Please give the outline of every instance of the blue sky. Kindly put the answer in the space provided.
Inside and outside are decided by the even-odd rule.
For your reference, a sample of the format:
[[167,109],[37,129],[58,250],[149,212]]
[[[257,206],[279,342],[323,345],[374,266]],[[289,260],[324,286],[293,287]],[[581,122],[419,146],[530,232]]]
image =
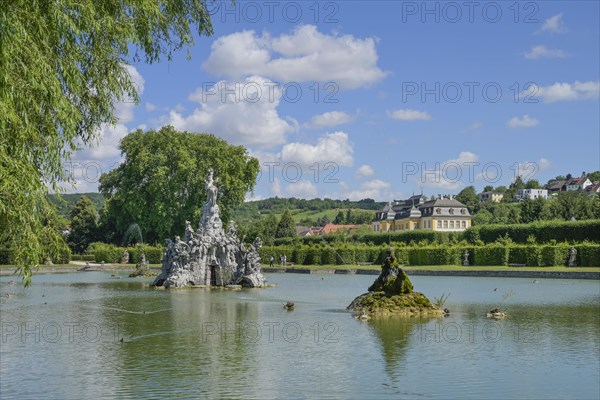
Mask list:
[[382,201],[402,198],[422,190],[424,194],[457,193],[465,186],[508,185],[517,173],[544,182],[557,175],[600,169],[600,62],[599,1],[475,2],[346,1],[322,2],[238,1],[236,5],[225,2],[212,5],[214,36],[197,38],[189,61],[184,50],[171,60],[152,65],[132,64],[129,69],[141,92],[140,104],[117,103],[118,125],[102,127],[100,144],[75,154],[70,166],[76,192],[96,191],[98,171],[107,172],[121,161],[117,142],[132,129],[156,129],[167,124],[192,132],[209,132],[248,149],[261,162],[262,172],[252,198],[281,197],[325,197],[357,200],[367,197]]

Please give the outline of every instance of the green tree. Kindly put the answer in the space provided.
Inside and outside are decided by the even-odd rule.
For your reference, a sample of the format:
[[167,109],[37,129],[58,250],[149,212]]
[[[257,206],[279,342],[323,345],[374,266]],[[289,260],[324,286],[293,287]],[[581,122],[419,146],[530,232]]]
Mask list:
[[90,199],[86,196],[81,196],[70,214],[71,226],[71,231],[68,237],[68,243],[73,252],[78,253],[82,253],[86,251],[90,243],[96,240],[97,236],[98,220],[96,209]]
[[600,171],[595,171],[591,173],[589,173],[586,175],[589,180],[593,183],[597,183],[600,182]]
[[100,179],[100,189],[107,199],[109,211],[117,221],[116,231],[123,233],[131,223],[139,224],[147,242],[157,242],[177,234],[182,235],[186,220],[199,221],[201,209],[206,200],[205,178],[212,167],[219,191],[217,201],[221,209],[221,217],[226,225],[232,208],[242,203],[247,192],[253,189],[259,169],[258,160],[249,156],[243,147],[230,145],[224,140],[208,134],[196,134],[176,131],[172,126],[166,126],[157,131],[146,131],[138,130],[129,134],[121,140],[120,148],[124,156],[124,162],[111,172],[102,175]]
[[531,179],[526,182],[525,187],[527,189],[541,189],[541,186],[538,180],[532,179]]
[[493,190],[496,192],[501,193],[505,193],[507,189],[506,186],[501,185],[497,187]]
[[0,139],[0,242],[11,247],[14,260],[26,286],[30,284],[31,268],[39,263],[40,256],[45,253],[59,255],[67,247],[59,232],[49,229],[45,223],[52,212],[47,199],[48,186],[55,191],[64,176],[63,162],[79,146],[95,142],[101,124],[117,122],[114,111],[115,102],[131,98],[137,101],[137,94],[126,64],[129,60],[155,62],[165,55],[170,59],[173,52],[193,43],[192,29],[201,35],[209,35],[213,32],[209,14],[204,0],[91,1],[87,0],[13,0],[2,2],[0,9]]
[[521,222],[526,223],[537,221],[542,219],[542,213],[544,209],[544,205],[545,201],[543,198],[538,198],[531,200],[532,199],[527,199],[520,203],[520,210]]
[[492,221],[493,216],[487,209],[483,208],[482,208],[473,216],[472,221],[473,225],[477,225],[476,226],[488,224]]
[[493,186],[491,185],[486,185],[483,190],[483,192],[490,192],[494,191]]
[[296,236],[296,232],[295,223],[289,210],[286,209],[282,215],[279,221],[276,232],[275,237],[278,238],[288,237],[292,237]]
[[472,214],[476,213],[479,208],[479,199],[475,190],[474,186],[468,186],[459,192],[459,193],[455,198],[462,203],[466,205],[469,210]]
[[567,191],[563,192],[559,192],[552,204],[552,215],[556,218],[564,220],[569,220],[574,217],[575,219],[580,220],[592,218],[594,213],[592,200],[588,198],[584,192],[576,191]]
[[340,210],[336,216],[333,222],[334,224],[339,225],[344,223],[344,215],[343,211]]

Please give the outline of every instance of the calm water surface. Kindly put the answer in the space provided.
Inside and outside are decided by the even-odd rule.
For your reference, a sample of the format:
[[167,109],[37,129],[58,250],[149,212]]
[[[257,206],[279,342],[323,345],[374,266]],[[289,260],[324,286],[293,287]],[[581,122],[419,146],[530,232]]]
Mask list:
[[[432,299],[444,293],[451,293],[446,305],[451,311],[450,317],[425,320],[395,319],[362,322],[354,319],[344,308],[373,282],[375,276],[270,274],[266,276],[277,288],[232,291],[200,289],[164,291],[147,287],[151,280],[115,279],[109,273],[91,272],[35,276],[33,288],[23,289],[14,277],[1,277],[0,398],[62,399],[147,398],[452,398],[545,398],[600,399],[600,282],[577,280],[514,279],[451,277],[412,277],[414,287]],[[485,317],[486,311],[499,305],[511,314],[507,320],[491,321]],[[289,299],[297,303],[295,312],[286,312],[281,305]]]

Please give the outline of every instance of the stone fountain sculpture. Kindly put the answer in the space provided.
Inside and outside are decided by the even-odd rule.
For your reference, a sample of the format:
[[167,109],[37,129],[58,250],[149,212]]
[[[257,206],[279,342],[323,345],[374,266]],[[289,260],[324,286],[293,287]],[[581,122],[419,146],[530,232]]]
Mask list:
[[206,181],[207,200],[203,208],[198,230],[194,231],[189,221],[186,221],[185,235],[183,240],[177,235],[174,241],[168,239],[162,263],[162,272],[155,278],[154,286],[174,287],[195,286],[207,285],[212,286],[240,285],[246,287],[265,287],[266,281],[261,272],[259,250],[262,244],[258,237],[248,250],[238,238],[232,222],[225,233],[217,200],[218,189],[213,178],[213,170],[210,168]]

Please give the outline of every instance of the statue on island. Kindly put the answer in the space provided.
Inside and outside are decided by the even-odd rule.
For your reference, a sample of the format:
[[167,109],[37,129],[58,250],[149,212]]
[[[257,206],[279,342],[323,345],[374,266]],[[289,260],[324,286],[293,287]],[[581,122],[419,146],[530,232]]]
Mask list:
[[570,251],[569,252],[568,266],[571,267],[576,267],[577,265],[576,261],[577,251],[574,247],[571,247]]
[[361,314],[361,319],[368,319],[371,315],[376,316],[387,316],[391,315],[412,316],[442,316],[445,312],[433,303],[422,293],[414,292],[412,283],[406,274],[401,268],[394,254],[393,249],[390,249],[386,258],[382,266],[381,272],[375,281],[368,289],[369,293],[361,295],[354,299],[347,309]]
[[121,260],[121,264],[127,264],[129,263],[130,257],[129,253],[127,249],[126,248],[123,252]]
[[203,207],[198,229],[194,231],[189,221],[186,221],[185,233],[183,241],[178,235],[174,241],[167,239],[164,254],[161,273],[155,278],[154,286],[173,287],[196,286],[217,286],[240,285],[246,287],[262,287],[266,285],[266,281],[261,272],[259,250],[262,244],[259,238],[256,238],[250,249],[246,249],[243,244],[238,238],[233,220],[225,232],[217,202],[218,189],[211,168],[204,184],[207,192],[207,200]]
[[470,264],[469,260],[469,256],[470,254],[468,250],[465,250],[463,256],[463,266],[469,266]]

